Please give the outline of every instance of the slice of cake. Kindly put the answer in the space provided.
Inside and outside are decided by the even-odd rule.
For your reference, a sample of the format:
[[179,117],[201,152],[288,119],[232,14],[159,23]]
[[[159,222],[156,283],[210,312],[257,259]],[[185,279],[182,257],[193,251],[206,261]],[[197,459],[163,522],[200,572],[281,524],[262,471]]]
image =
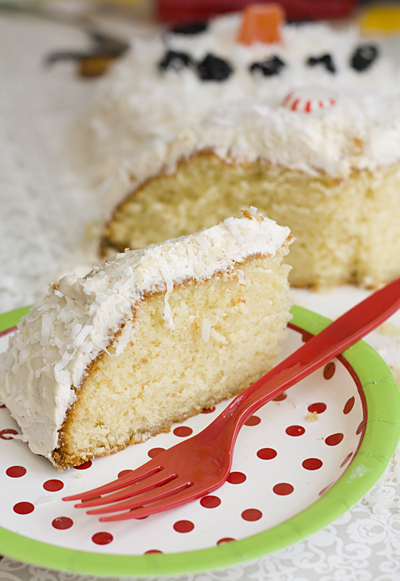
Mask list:
[[119,254],[93,269],[86,277],[67,276],[51,286],[45,299],[34,306],[21,321],[7,351],[0,356],[0,397],[18,423],[32,451],[47,457],[60,469],[81,464],[93,457],[112,453],[170,428],[173,422],[181,421],[243,390],[274,365],[289,317],[290,297],[287,279],[289,267],[281,263],[291,241],[290,231],[250,209],[242,218],[230,218],[208,230],[137,250]]

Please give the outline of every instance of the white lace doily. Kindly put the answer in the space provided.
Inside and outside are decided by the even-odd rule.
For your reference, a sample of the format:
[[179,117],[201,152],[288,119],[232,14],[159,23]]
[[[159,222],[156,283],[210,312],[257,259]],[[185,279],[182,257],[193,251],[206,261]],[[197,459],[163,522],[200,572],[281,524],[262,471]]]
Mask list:
[[[83,115],[95,89],[96,81],[77,78],[74,63],[62,63],[49,67],[44,67],[44,58],[49,52],[60,49],[79,49],[87,46],[87,40],[79,29],[26,15],[0,12],[0,133],[1,147],[0,170],[0,312],[26,305],[42,296],[50,282],[66,271],[86,271],[94,259],[90,243],[90,230],[95,229],[100,213],[101,201],[99,193],[91,190],[68,172],[63,146],[68,129]],[[358,504],[334,523],[308,538],[286,549],[252,562],[213,572],[183,577],[186,581],[396,581],[400,579],[400,455],[398,450],[386,474]],[[297,290],[296,297],[299,303],[326,316],[335,317],[362,298],[366,292],[345,287],[325,296]],[[15,581],[77,581],[88,577],[48,570],[3,557],[0,561],[0,580]],[[391,366],[398,381],[400,377],[400,317],[396,316],[378,332],[374,332],[367,339]]]

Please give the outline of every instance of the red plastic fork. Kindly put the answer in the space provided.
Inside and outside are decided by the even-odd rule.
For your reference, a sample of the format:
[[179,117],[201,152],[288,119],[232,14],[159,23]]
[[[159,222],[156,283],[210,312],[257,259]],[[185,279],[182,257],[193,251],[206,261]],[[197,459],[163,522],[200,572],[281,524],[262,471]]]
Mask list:
[[97,515],[119,513],[100,518],[101,522],[143,518],[147,516],[179,506],[214,491],[226,481],[230,471],[235,443],[239,432],[244,423],[255,411],[304,378],[352,345],[382,323],[400,307],[400,278],[371,295],[313,337],[278,365],[235,398],[211,424],[198,434],[161,453],[141,467],[110,483],[86,492],[68,497],[63,500],[81,500],[75,507],[86,508],[99,507],[86,512]]

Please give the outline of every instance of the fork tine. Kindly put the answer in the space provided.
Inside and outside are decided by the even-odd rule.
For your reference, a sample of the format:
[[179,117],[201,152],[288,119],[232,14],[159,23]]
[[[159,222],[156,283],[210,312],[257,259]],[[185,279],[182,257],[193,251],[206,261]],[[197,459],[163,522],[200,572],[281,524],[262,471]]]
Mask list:
[[110,493],[140,481],[161,471],[163,467],[155,459],[151,459],[146,463],[134,470],[130,473],[106,484],[88,491],[62,498],[66,501],[85,500],[89,500],[100,495]]
[[140,519],[145,518],[153,514],[159,513],[170,509],[178,507],[203,496],[207,493],[198,486],[193,486],[191,487],[186,487],[175,493],[170,494],[164,498],[158,500],[147,506],[143,506],[118,514],[100,517],[99,521],[101,522],[124,521],[122,520]]
[[163,486],[148,491],[136,497],[119,503],[106,506],[87,511],[87,514],[93,514],[98,515],[119,512],[126,510],[136,509],[143,506],[169,497],[186,490],[191,487],[193,483],[177,478],[171,481],[170,481]]
[[100,506],[108,504],[114,504],[119,501],[129,498],[131,499],[148,491],[157,489],[157,488],[165,486],[170,482],[176,480],[177,475],[173,474],[169,474],[163,477],[162,476],[163,471],[159,471],[152,476],[150,476],[143,480],[130,485],[123,489],[108,495],[96,497],[89,500],[85,500],[74,506],[78,508],[84,508]]

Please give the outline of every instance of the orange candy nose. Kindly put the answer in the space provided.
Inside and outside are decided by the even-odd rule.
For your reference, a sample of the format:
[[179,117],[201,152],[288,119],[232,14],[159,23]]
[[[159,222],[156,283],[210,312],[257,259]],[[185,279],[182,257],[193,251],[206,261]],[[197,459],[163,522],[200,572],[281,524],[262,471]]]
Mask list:
[[279,42],[280,38],[281,29],[285,20],[285,11],[281,5],[277,3],[267,3],[265,4],[253,4],[246,7],[242,13],[242,22],[238,37],[238,41],[244,44],[251,44],[256,42],[265,43],[272,43]]

